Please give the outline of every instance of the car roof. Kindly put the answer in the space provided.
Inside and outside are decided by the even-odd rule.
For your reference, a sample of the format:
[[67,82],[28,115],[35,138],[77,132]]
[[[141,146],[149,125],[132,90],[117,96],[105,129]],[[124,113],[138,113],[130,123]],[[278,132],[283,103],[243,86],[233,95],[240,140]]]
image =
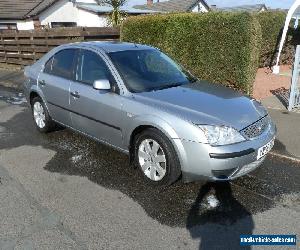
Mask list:
[[69,44],[69,46],[76,45],[76,46],[85,47],[90,47],[103,50],[107,53],[123,51],[130,50],[139,50],[150,49],[154,49],[154,48],[150,46],[132,43],[123,42],[111,41],[93,41],[91,42],[82,42],[73,44]]

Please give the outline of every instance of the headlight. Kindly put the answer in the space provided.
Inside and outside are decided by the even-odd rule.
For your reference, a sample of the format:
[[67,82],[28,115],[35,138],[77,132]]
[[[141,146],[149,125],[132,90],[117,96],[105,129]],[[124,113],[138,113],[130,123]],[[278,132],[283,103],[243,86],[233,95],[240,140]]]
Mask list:
[[236,130],[234,128],[222,126],[201,125],[197,125],[204,133],[207,139],[207,141],[210,145],[214,146],[218,146],[232,144],[240,142],[245,141],[245,138]]

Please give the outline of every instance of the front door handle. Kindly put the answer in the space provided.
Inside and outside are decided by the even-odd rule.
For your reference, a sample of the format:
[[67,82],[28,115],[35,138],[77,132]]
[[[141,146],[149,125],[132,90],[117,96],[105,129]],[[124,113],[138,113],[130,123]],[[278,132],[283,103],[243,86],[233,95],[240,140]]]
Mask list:
[[45,80],[39,80],[39,84],[43,86],[47,85],[46,84]]
[[73,97],[78,98],[80,98],[80,95],[78,91],[75,91],[70,93]]

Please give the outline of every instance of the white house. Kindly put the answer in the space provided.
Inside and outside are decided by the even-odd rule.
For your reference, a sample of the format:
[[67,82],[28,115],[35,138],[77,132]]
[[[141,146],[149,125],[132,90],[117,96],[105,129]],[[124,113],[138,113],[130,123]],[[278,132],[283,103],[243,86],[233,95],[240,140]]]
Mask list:
[[[97,0],[46,0],[26,1],[21,3],[17,0],[13,0],[10,5],[0,0],[0,29],[7,29],[28,30],[40,27],[78,27],[76,26],[85,27],[103,27],[108,26],[107,17],[112,10],[110,6],[97,4]],[[135,15],[155,13],[155,11],[133,8],[124,6],[120,8],[129,15]]]
[[97,13],[85,10],[79,7],[92,4],[96,6],[96,1],[92,0],[80,0],[80,2],[74,1],[64,0],[60,0],[55,3],[49,7],[39,14],[39,20],[42,26],[46,25],[52,27],[72,27],[76,26],[89,27],[98,27],[107,26],[107,21],[106,16],[97,15]]

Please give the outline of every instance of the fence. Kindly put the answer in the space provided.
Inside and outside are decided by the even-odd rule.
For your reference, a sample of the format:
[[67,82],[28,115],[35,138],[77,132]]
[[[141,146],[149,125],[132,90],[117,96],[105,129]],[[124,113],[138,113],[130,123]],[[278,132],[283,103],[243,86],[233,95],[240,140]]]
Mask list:
[[118,29],[110,28],[74,28],[63,28],[27,31],[0,31],[0,63],[13,64],[25,66],[33,63],[54,47],[71,42],[90,41],[108,41],[112,41],[119,40],[120,36],[120,33]]

